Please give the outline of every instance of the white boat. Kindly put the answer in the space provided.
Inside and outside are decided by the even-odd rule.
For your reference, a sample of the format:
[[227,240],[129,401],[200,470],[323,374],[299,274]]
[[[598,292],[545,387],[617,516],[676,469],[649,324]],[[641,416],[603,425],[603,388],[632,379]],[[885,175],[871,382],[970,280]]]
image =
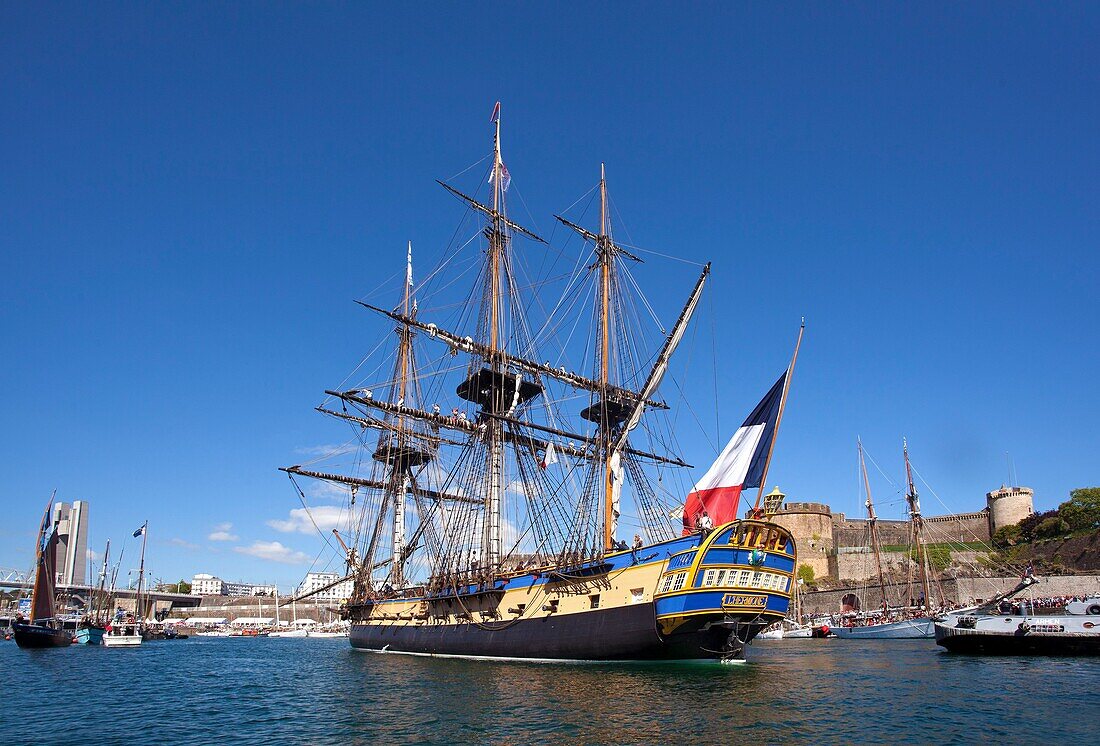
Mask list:
[[812,628],[798,623],[789,619],[785,619],[768,627],[757,636],[757,639],[789,639],[810,638],[812,635]]
[[934,637],[934,619],[927,617],[916,618],[854,626],[839,625],[831,628],[832,632],[839,638],[848,639],[929,639]]
[[272,632],[267,636],[274,638],[303,638],[309,636],[309,631],[305,629],[291,629],[289,630],[284,630]]
[[349,634],[347,630],[339,631],[309,630],[306,635],[311,638],[346,638]]
[[132,647],[141,645],[142,637],[138,623],[134,621],[116,622],[108,626],[102,639],[102,644],[106,647]]

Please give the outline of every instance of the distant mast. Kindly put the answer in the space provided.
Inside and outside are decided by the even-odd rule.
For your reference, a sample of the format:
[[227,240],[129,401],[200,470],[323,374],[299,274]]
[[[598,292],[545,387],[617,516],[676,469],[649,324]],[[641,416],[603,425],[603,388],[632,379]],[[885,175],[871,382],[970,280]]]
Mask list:
[[910,514],[912,535],[917,555],[923,596],[926,608],[931,609],[931,598],[928,574],[928,563],[923,534],[923,520],[919,500],[912,474],[912,470],[909,459],[906,439],[903,438],[903,452],[908,488],[906,497]]
[[859,456],[859,461],[865,488],[866,500],[866,506],[868,514],[868,523],[873,554],[875,559],[884,610],[888,608],[888,604],[884,571],[882,564],[881,549],[877,526],[877,516],[874,509],[870,485],[861,440],[857,438],[857,444]]
[[135,599],[135,617],[139,620],[146,618],[142,607],[144,602],[142,598],[143,583],[144,577],[144,560],[147,538],[147,527],[148,521],[146,521],[140,530],[142,538],[142,545],[139,566],[139,574]]

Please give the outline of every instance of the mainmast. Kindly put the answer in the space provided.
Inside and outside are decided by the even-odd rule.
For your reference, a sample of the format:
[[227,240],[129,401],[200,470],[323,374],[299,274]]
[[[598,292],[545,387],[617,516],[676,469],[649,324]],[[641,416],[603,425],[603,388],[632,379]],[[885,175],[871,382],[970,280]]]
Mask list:
[[606,176],[604,164],[601,162],[600,193],[600,228],[597,252],[599,257],[601,280],[600,289],[601,325],[600,383],[603,390],[600,403],[600,430],[605,442],[604,480],[603,547],[605,551],[612,548],[618,515],[617,488],[621,489],[622,469],[613,460],[614,453],[605,445],[610,435],[610,428],[607,393],[609,377],[610,338],[611,334],[610,321],[611,272],[613,259],[608,222]]
[[903,451],[908,487],[906,498],[908,503],[912,533],[918,561],[923,595],[926,608],[931,609],[931,599],[928,574],[928,564],[923,535],[923,520],[918,495],[914,482],[908,454],[907,443],[903,438]]
[[[494,155],[492,175],[492,211],[491,224],[488,231],[489,247],[490,320],[489,327],[489,361],[494,380],[503,373],[503,356],[500,352],[500,284],[501,262],[507,240],[502,223],[504,198],[504,166],[501,155],[501,141],[500,102],[496,102],[492,118],[494,125]],[[503,488],[503,423],[491,419],[487,426],[487,468],[488,478],[482,540],[482,565],[488,571],[494,571],[501,561],[501,504]],[[494,399],[504,392],[493,389]]]
[[857,438],[857,444],[859,455],[859,460],[865,488],[866,500],[866,506],[868,513],[868,522],[872,547],[878,574],[880,589],[882,594],[884,610],[888,607],[885,579],[882,563],[880,543],[877,528],[877,517],[874,509],[870,485],[861,440]]
[[[405,527],[405,508],[410,476],[408,465],[398,474],[391,474],[388,481],[395,489],[392,495],[394,506],[392,533],[392,562],[390,575],[392,583],[400,588],[404,583]],[[397,401],[404,403],[406,399],[410,373],[412,335],[410,327],[400,325],[397,330],[399,337],[398,364]],[[412,267],[412,246],[409,240],[407,258],[407,268],[402,305],[404,315],[412,316],[411,301],[413,284]],[[405,418],[398,416],[397,421],[397,432],[399,443],[403,446],[406,439]]]
[[558,220],[594,244],[599,275],[597,294],[597,331],[596,368],[594,394],[600,398],[580,414],[584,418],[598,425],[597,437],[602,458],[602,550],[613,549],[619,513],[623,473],[621,449],[614,447],[617,432],[629,417],[634,403],[617,394],[621,389],[612,383],[612,363],[613,337],[618,320],[615,313],[616,305],[613,294],[617,285],[615,275],[615,260],[618,255],[623,255],[635,261],[642,261],[615,244],[611,236],[605,166],[601,162],[599,188],[600,202],[599,231],[594,234],[559,216]]

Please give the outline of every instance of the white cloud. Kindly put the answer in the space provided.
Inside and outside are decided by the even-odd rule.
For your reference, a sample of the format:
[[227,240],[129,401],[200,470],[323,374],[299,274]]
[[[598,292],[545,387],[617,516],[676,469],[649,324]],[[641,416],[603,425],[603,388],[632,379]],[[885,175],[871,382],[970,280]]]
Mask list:
[[267,520],[267,525],[283,533],[289,533],[296,532],[306,534],[315,534],[314,522],[321,531],[326,533],[347,524],[348,511],[340,506],[314,506],[308,510],[304,508],[291,509],[286,520]]
[[169,543],[173,545],[182,547],[186,549],[193,550],[199,549],[198,545],[191,543],[179,538],[169,538]]
[[216,525],[214,531],[207,536],[208,541],[237,541],[240,536],[230,533],[233,524],[227,522]]
[[266,560],[288,564],[307,564],[311,558],[303,552],[293,550],[276,541],[270,542],[257,541],[248,547],[235,546],[233,551]]
[[99,558],[99,553],[91,549],[86,549],[86,557],[87,561],[96,562]]

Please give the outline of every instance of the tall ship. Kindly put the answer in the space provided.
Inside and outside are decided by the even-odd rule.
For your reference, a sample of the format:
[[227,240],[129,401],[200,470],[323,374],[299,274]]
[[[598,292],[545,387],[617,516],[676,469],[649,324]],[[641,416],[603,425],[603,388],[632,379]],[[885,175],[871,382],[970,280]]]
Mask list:
[[[908,605],[902,598],[892,607],[877,526],[878,519],[874,507],[862,441],[857,439],[859,463],[865,494],[869,545],[875,561],[877,585],[883,600],[882,607],[868,615],[853,613],[832,629],[835,636],[843,638],[864,639],[899,639],[930,638],[934,636],[934,615],[932,609],[931,576],[918,493],[913,480],[907,443],[903,440],[903,453],[907,483],[906,499],[909,515],[909,537],[910,553],[916,565],[919,586],[917,586],[910,566],[907,581],[901,592],[907,591]],[[944,606],[941,590],[937,587],[941,600],[940,607]],[[920,588],[915,594],[914,586]]]
[[[633,272],[645,250],[614,239],[605,170],[587,198],[598,219],[587,229],[583,217],[557,217],[566,245],[553,245],[509,216],[506,198],[512,179],[502,157],[499,102],[491,118],[493,141],[479,181],[489,195],[473,197],[446,180],[438,183],[464,208],[463,222],[439,265],[415,285],[411,243],[396,306],[363,305],[394,329],[375,350],[382,360],[364,359],[362,384],[328,390],[318,411],[351,427],[351,441],[313,462],[284,467],[306,511],[324,494],[341,495],[345,529],[324,537],[342,554],[354,592],[341,607],[353,647],[380,653],[532,660],[744,660],[746,646],[761,629],[787,615],[794,583],[795,545],[789,532],[769,519],[776,507],[761,498],[803,331],[788,364],[699,481],[685,482],[688,465],[676,452],[677,420],[660,390],[702,297],[711,269],[703,265],[672,325],[666,328],[641,292]],[[531,265],[565,263],[561,274],[531,272]]]

